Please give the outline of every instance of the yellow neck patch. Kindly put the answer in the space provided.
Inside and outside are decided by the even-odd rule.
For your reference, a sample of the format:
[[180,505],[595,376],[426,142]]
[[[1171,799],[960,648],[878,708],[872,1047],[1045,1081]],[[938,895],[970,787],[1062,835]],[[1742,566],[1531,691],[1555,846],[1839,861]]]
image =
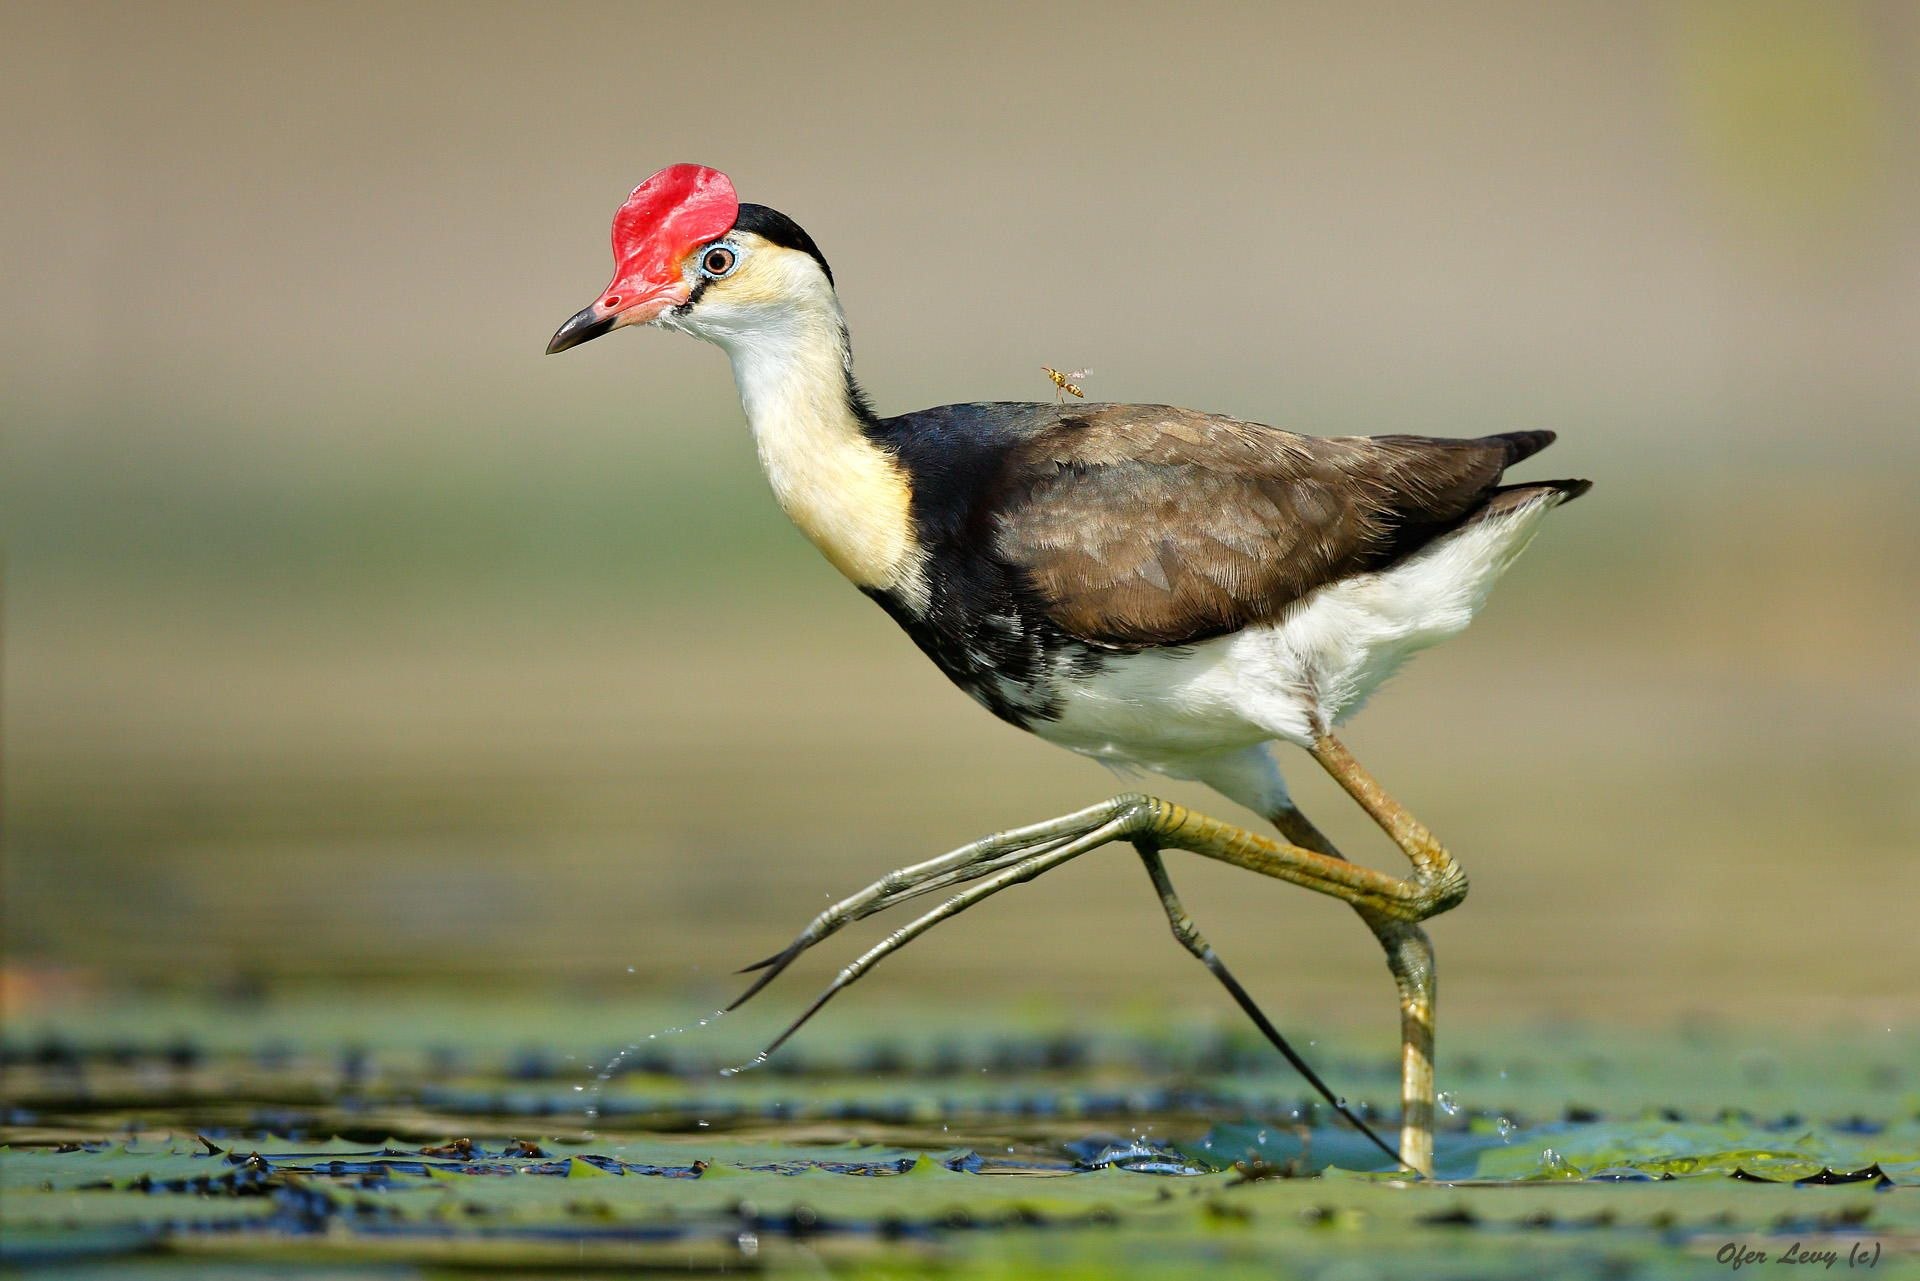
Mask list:
[[910,489],[905,474],[892,455],[868,439],[847,406],[844,379],[835,358],[835,378],[826,386],[812,386],[812,379],[797,379],[772,394],[743,398],[762,464],[776,497],[788,517],[843,575],[859,586],[876,589],[903,588],[918,578],[920,556],[910,516]]
[[843,318],[830,286],[809,258],[799,254],[761,252],[751,256],[727,291],[729,310],[740,319],[714,334],[730,355],[743,405],[764,470],[779,503],[792,521],[843,575],[860,587],[920,594],[922,556],[912,526],[908,477],[894,456],[868,438],[848,399],[848,354]]

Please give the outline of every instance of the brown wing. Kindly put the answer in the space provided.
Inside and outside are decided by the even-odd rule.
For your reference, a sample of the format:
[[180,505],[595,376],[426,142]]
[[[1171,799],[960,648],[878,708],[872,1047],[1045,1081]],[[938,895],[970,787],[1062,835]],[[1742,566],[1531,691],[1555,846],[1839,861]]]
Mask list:
[[1096,405],[1066,415],[1008,451],[994,506],[996,552],[1025,572],[1056,624],[1083,640],[1123,648],[1186,643],[1275,618],[1292,602],[1333,580],[1386,565],[1457,524],[1486,500],[1505,467],[1552,442],[1551,432],[1528,432],[1467,441],[1403,436],[1308,438],[1263,425],[1160,406]]

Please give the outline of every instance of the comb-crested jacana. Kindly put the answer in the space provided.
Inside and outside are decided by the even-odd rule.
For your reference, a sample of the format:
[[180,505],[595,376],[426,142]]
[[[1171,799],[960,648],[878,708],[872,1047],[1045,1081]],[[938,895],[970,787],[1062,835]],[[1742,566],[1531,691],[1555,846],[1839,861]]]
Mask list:
[[[875,600],[958,686],[1002,719],[1088,757],[1202,782],[1273,821],[1281,842],[1150,796],[1130,793],[1057,819],[994,835],[890,875],[821,913],[787,948],[765,962],[745,1001],[807,949],[851,922],[927,892],[971,884],[850,964],[768,1051],[886,954],[982,899],[1114,841],[1135,846],[1179,941],[1206,964],[1268,1038],[1336,1108],[1409,1168],[1432,1170],[1434,953],[1420,922],[1461,902],[1465,872],[1425,827],[1390,797],[1332,733],[1410,654],[1462,631],[1548,512],[1589,488],[1581,479],[1502,484],[1503,470],[1551,444],[1553,433],[1529,430],[1461,440],[1404,435],[1326,439],[1162,405],[973,402],[880,419],[855,383],[847,328],[828,264],[811,237],[783,213],[739,201],[727,176],[688,163],[661,170],[636,188],[614,218],[615,277],[600,297],[561,326],[547,349],[557,353],[621,327],[650,324],[711,341],[728,353],[760,459],[782,509],[838,570]],[[1160,855],[1184,849],[1348,902],[1383,944],[1401,1003],[1402,1129],[1397,1154],[1351,1114],[1259,1010],[1185,914]],[[1303,747],[1409,857],[1412,873],[1401,878],[1348,862],[1293,802],[1269,747],[1278,740]]]

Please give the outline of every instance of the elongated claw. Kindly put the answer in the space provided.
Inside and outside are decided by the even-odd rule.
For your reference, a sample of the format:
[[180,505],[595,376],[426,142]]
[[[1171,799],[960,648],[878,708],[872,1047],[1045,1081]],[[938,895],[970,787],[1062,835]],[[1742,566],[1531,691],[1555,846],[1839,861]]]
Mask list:
[[939,923],[962,912],[1002,890],[1031,879],[1078,856],[1108,843],[1123,833],[1124,822],[1110,821],[1074,840],[1014,862],[971,889],[955,894],[941,905],[893,933],[844,968],[822,994],[761,1053],[769,1057],[824,1007],[830,999],[859,979],[878,962]]
[[727,1009],[736,1009],[772,982],[805,951],[854,922],[915,897],[986,876],[1024,860],[1058,850],[1110,815],[1111,805],[1093,807],[1062,818],[990,836],[923,863],[898,870],[821,912],[784,950],[741,969],[738,973],[762,972]]
[[1396,1163],[1401,1155],[1347,1107],[1316,1071],[1303,1059],[1226,966],[1187,914],[1166,872],[1159,850],[1149,841],[1139,841],[1135,845],[1159,896],[1176,939],[1211,972],[1266,1039],[1334,1110]]
[[738,1008],[772,982],[800,955],[804,948],[796,945],[768,959],[742,969],[739,973],[747,973],[757,970],[763,971],[747,988],[744,992],[725,1008],[730,1012]]
[[824,1006],[839,989],[839,984],[829,988],[821,994],[761,1052],[759,1057],[764,1058],[769,1057],[782,1046],[821,1010]]

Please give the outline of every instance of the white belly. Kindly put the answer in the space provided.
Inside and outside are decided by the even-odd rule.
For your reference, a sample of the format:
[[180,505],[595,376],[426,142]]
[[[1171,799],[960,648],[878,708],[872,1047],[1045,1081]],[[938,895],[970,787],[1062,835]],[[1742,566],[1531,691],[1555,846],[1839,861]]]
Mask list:
[[1484,602],[1493,584],[1530,540],[1544,514],[1558,503],[1548,498],[1509,514],[1471,524],[1384,571],[1343,580],[1304,597],[1278,621],[1188,646],[1111,657],[1097,674],[1061,682],[1059,718],[1031,726],[1042,738],[1087,755],[1181,777],[1194,777],[1198,761],[1277,738],[1306,746],[1357,710],[1412,654],[1461,632]]

